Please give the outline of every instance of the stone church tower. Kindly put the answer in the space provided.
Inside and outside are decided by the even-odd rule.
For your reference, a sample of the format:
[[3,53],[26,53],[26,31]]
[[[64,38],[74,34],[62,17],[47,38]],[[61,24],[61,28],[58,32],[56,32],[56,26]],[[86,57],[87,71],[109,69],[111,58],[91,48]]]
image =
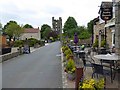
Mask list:
[[60,16],[58,20],[56,18],[55,20],[53,16],[52,18],[52,27],[53,31],[56,31],[59,35],[62,31],[62,18]]

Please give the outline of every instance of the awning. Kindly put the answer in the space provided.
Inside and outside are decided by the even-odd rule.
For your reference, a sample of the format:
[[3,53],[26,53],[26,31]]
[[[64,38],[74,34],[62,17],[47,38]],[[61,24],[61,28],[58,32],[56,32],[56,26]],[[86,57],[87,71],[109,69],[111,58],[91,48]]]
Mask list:
[[106,26],[103,27],[108,27],[116,25],[115,24],[115,20],[114,22],[110,22],[104,25]]

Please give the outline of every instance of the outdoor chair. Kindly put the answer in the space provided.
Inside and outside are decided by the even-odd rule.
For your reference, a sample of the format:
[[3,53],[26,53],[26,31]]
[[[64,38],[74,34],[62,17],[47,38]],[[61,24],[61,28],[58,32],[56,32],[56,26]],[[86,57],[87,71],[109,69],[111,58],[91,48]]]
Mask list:
[[81,52],[80,54],[79,52],[79,58],[81,58],[85,67],[86,64],[85,55],[85,52]]
[[105,78],[107,77],[105,76],[110,76],[110,75],[109,71],[108,71],[104,69],[103,70],[103,65],[92,63],[91,62],[93,71],[92,75],[92,78],[96,76],[94,75],[96,75],[98,79],[98,75],[102,75],[104,79]]
[[85,58],[86,62],[89,62],[91,66],[91,62],[92,64],[94,62],[95,64],[95,62],[91,55],[91,50],[87,50],[89,51],[85,53]]
[[99,49],[98,52],[98,54],[107,54],[108,53],[106,49],[104,47],[103,49]]
[[117,61],[116,64],[115,68],[113,68],[114,76],[113,77],[113,81],[115,78],[116,74],[120,75],[120,61]]

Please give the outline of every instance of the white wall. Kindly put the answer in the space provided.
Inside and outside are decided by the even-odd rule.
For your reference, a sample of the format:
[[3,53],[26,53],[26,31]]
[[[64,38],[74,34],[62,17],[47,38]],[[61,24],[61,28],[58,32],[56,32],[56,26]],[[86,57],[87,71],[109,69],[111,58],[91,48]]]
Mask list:
[[28,38],[26,39],[30,38],[34,38],[40,40],[40,34],[38,33],[23,33],[25,34],[21,35],[20,39],[22,40],[26,40],[24,39]]

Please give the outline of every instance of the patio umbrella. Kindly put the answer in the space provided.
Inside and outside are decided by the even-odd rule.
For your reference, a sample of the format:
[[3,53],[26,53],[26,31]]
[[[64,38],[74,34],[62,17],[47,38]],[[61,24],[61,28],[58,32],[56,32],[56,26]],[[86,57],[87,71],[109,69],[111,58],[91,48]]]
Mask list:
[[76,46],[78,42],[78,37],[76,32],[74,35],[74,42]]

